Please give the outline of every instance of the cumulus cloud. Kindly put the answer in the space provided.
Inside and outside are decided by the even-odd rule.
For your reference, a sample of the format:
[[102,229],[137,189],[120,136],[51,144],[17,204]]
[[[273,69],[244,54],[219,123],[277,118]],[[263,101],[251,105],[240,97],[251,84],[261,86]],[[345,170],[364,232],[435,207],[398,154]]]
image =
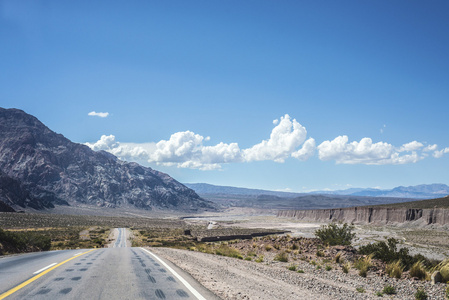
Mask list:
[[[372,138],[364,138],[357,142],[358,141],[349,142],[348,136],[344,135],[345,136],[340,136],[331,141],[324,141],[317,147],[318,151],[318,155],[320,159],[325,161],[330,160],[334,160],[340,164],[365,164],[372,165],[395,164],[399,164],[414,163],[423,158],[415,150],[420,149],[423,145],[415,141],[405,144],[398,148],[396,148],[390,144],[382,142],[373,143]],[[401,152],[412,152],[408,154],[401,154]]]
[[414,151],[418,150],[424,146],[422,143],[416,141],[412,141],[412,142],[407,143],[403,145],[403,146],[398,149],[398,152],[410,151]]
[[438,150],[434,151],[433,156],[436,158],[441,158],[444,154],[449,153],[449,147],[447,147],[441,150]]
[[143,159],[151,163],[162,165],[207,170],[220,169],[223,164],[268,160],[283,163],[289,156],[302,160],[306,160],[314,154],[315,148],[315,140],[311,138],[305,142],[307,131],[303,126],[287,114],[279,119],[273,121],[274,126],[269,138],[247,149],[241,149],[237,143],[225,143],[221,142],[215,145],[204,145],[211,139],[189,131],[173,133],[168,140],[162,140],[156,143],[148,143],[144,147],[138,144],[128,144],[117,142],[114,135],[103,135],[96,143],[85,143],[94,150],[105,150],[121,158],[130,160]]
[[260,143],[255,145],[250,148],[243,150],[243,154],[246,161],[253,161],[272,160],[278,162],[284,162],[295,150],[299,146],[304,142],[307,135],[306,129],[294,119],[292,121],[288,113],[285,116],[281,118],[279,122],[273,122],[276,126],[272,131],[269,140],[264,140]]
[[302,148],[292,153],[291,156],[298,159],[302,161],[305,161],[312,157],[314,155],[316,148],[316,143],[314,139],[312,138],[310,138],[302,144]]
[[438,158],[449,152],[449,147],[439,150],[436,144],[426,146],[421,142],[413,141],[397,147],[385,142],[373,142],[371,138],[366,137],[358,141],[349,141],[348,136],[344,135],[323,142],[317,146],[314,138],[307,138],[307,129],[287,114],[282,117],[273,121],[273,128],[268,139],[263,140],[259,143],[242,150],[237,143],[227,143],[221,142],[214,145],[207,145],[211,139],[190,131],[183,131],[172,134],[169,139],[157,142],[136,144],[130,143],[121,143],[117,141],[114,135],[103,135],[96,143],[85,143],[91,148],[96,151],[102,150],[107,151],[122,159],[134,161],[154,163],[160,165],[206,170],[214,170],[222,168],[222,164],[235,163],[246,163],[256,161],[273,161],[281,164],[291,157],[303,161],[310,159],[317,151],[319,160],[326,161],[334,161],[338,164],[360,164],[375,165],[415,163],[427,157],[432,153],[433,157]]
[[95,116],[103,118],[105,118],[109,116],[109,113],[107,112],[99,112],[91,111],[93,112],[89,112],[88,115],[89,116]]

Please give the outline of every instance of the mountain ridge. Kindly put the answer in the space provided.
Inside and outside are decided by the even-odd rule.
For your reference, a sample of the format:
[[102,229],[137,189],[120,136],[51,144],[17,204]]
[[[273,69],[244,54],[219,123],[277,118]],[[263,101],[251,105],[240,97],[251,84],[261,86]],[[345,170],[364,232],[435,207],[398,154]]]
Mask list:
[[[51,209],[56,205],[74,206],[79,205],[88,205],[115,208],[128,207],[149,210],[155,208],[194,211],[200,209],[215,209],[214,205],[209,201],[205,200],[193,191],[166,174],[135,163],[122,161],[113,155],[103,151],[95,152],[85,145],[74,143],[63,136],[51,130],[35,117],[17,109],[8,109],[0,108],[0,172],[3,181],[12,180],[16,186],[16,191],[23,197],[3,197],[1,200],[11,207],[19,208]],[[5,190],[3,194],[10,192]]]
[[324,195],[347,196],[377,197],[423,199],[429,199],[443,197],[449,195],[449,186],[445,184],[424,184],[413,186],[399,186],[392,189],[356,188],[352,188],[344,190],[328,191],[317,191],[301,193],[276,191],[227,186],[214,185],[205,183],[185,183],[185,185],[191,188],[200,194],[218,194],[241,195],[250,195],[254,196],[263,195],[270,195],[280,197],[297,197],[318,194]]

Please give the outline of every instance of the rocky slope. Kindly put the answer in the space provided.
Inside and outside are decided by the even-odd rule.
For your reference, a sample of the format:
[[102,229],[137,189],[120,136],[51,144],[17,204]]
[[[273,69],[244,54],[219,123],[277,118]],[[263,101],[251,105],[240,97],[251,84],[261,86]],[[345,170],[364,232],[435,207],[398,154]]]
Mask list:
[[57,205],[91,205],[103,207],[126,207],[148,209],[158,208],[184,210],[213,209],[213,204],[201,198],[193,191],[175,180],[168,175],[135,163],[125,162],[106,152],[96,152],[84,145],[74,143],[63,136],[52,131],[43,124],[36,118],[18,109],[6,109],[0,108],[0,169],[2,173],[0,177],[0,186],[9,186],[9,195],[0,199],[12,207],[51,208]]
[[[449,224],[449,209],[445,208],[404,208],[398,207],[394,208],[390,207],[353,207],[349,208],[332,209],[310,210],[287,210],[279,211],[277,217],[288,217],[308,221],[318,221],[322,222],[337,221],[364,224],[372,223],[379,224],[415,222],[425,225],[435,224],[442,225]],[[449,196],[446,200],[449,202]]]

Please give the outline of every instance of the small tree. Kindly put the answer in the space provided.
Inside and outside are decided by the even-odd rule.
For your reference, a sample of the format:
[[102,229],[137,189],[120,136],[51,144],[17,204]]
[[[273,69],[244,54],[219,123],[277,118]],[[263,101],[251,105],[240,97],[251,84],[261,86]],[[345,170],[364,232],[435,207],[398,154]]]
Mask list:
[[338,245],[351,245],[352,240],[355,236],[355,233],[353,233],[354,227],[353,225],[349,225],[346,223],[342,224],[334,223],[329,223],[331,224],[321,226],[321,228],[315,231],[315,235],[324,243],[331,246]]

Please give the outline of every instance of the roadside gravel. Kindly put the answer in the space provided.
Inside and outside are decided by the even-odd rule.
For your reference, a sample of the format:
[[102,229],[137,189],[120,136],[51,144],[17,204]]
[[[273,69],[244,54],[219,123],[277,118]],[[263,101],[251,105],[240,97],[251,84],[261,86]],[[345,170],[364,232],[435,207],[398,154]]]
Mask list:
[[[192,275],[197,280],[207,288],[223,299],[336,299],[413,299],[418,288],[424,288],[429,299],[445,299],[444,292],[446,285],[442,284],[430,285],[430,283],[413,280],[400,280],[369,274],[367,278],[361,277],[353,272],[348,274],[343,273],[340,269],[333,269],[327,272],[324,268],[319,270],[309,263],[301,261],[286,263],[275,262],[259,263],[192,251],[164,248],[150,248],[153,252],[169,260]],[[397,292],[395,295],[385,295],[381,298],[375,294],[388,285],[394,286]],[[294,272],[286,268],[293,264],[305,273]],[[363,289],[363,293],[359,292]]]

